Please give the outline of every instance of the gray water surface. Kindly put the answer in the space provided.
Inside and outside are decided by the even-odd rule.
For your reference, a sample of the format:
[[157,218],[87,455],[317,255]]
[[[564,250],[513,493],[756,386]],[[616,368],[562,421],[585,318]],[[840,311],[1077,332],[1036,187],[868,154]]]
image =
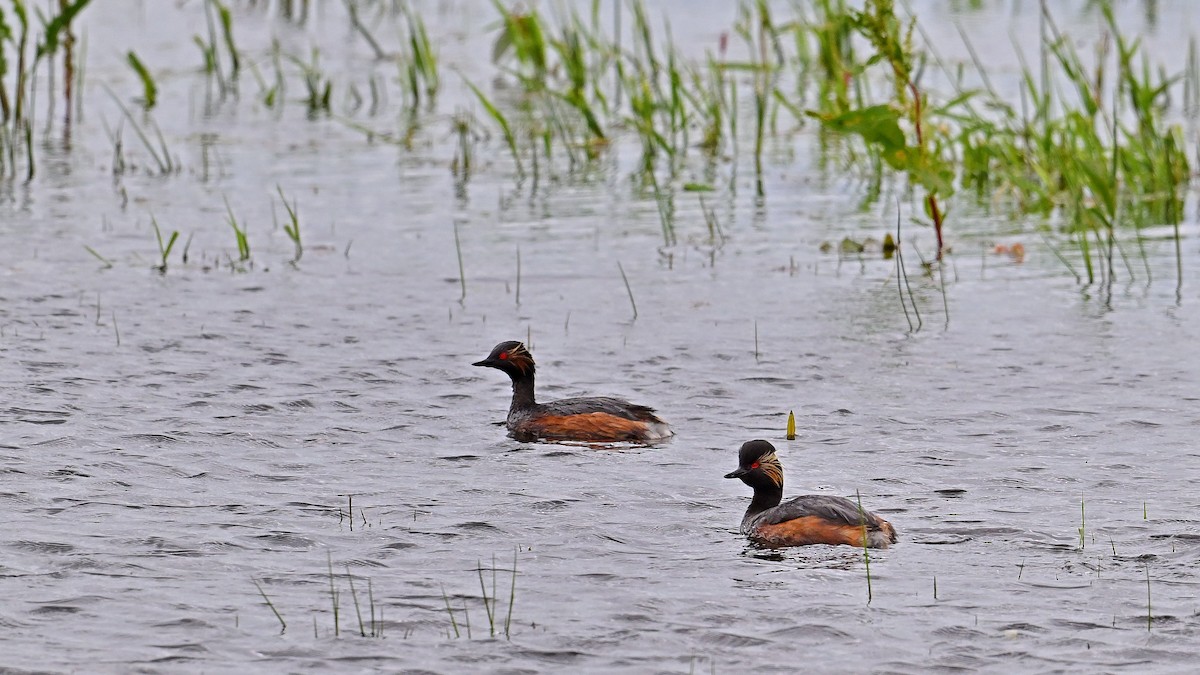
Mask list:
[[[90,99],[70,152],[48,141],[38,180],[7,185],[0,248],[0,598],[1,667],[15,672],[563,672],[962,672],[1187,672],[1193,668],[1200,623],[1196,589],[1200,364],[1195,241],[1183,240],[1185,279],[1177,292],[1173,242],[1147,242],[1150,272],[1108,287],[1080,287],[1029,226],[966,211],[957,223],[944,286],[908,258],[923,329],[909,331],[890,261],[820,252],[821,242],[877,236],[894,224],[895,208],[859,209],[853,179],[822,173],[808,153],[812,137],[798,135],[794,160],[770,165],[766,203],[756,205],[745,166],[735,192],[711,197],[726,239],[710,239],[697,198],[678,197],[678,244],[664,247],[655,204],[622,173],[637,148],[618,145],[608,170],[517,188],[497,137],[480,149],[485,168],[464,185],[450,173],[449,117],[432,117],[413,151],[373,142],[336,120],[310,120],[293,100],[279,114],[256,104],[245,81],[242,99],[211,106],[190,37],[203,17],[199,5],[124,1],[88,9]],[[774,441],[787,471],[786,494],[855,495],[898,527],[900,544],[871,554],[869,585],[862,551],[848,547],[753,549],[736,531],[750,491],[724,479],[745,439]],[[679,435],[655,448],[515,443],[501,426],[510,390],[502,374],[469,366],[503,339],[528,339],[539,366],[541,398],[609,393],[654,406]],[[163,77],[164,102],[155,115],[185,168],[175,177],[133,171],[114,180],[103,122],[117,124],[98,84],[131,94],[116,25]],[[316,40],[336,73],[377,67],[352,39],[337,3],[302,30],[243,7],[236,14],[248,53],[279,37],[298,51]],[[491,19],[464,2],[427,7],[446,64],[487,70],[470,52]],[[298,200],[307,249],[298,266],[271,210],[277,184]],[[189,258],[157,273],[151,217],[191,239]],[[676,35],[709,42],[730,19],[677,12]],[[962,19],[980,31],[994,21],[1028,22],[1033,11],[1000,3]],[[254,264],[237,268],[225,198],[249,230]],[[1030,252],[1022,264],[990,252],[995,240],[1022,241]],[[788,410],[796,411],[798,440],[782,439]],[[458,90],[439,104],[449,112],[470,100]],[[617,265],[624,267],[637,307],[636,320]],[[1131,4],[1130,25],[1155,34]],[[457,229],[465,274],[465,298],[458,274]],[[916,245],[931,252],[929,231],[917,231]],[[84,246],[113,261],[107,269]]]

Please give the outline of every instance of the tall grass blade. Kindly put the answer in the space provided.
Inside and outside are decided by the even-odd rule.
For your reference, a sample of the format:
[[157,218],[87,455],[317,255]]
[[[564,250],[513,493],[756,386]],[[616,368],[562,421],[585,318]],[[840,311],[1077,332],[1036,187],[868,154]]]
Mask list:
[[866,575],[868,595],[868,605],[872,602],[873,596],[870,569],[869,538],[868,539],[867,520],[866,513],[862,505],[860,492],[856,489],[857,503],[859,511],[862,536],[862,545]]
[[135,52],[131,50],[127,54],[127,60],[137,75],[143,86],[143,105],[147,110],[151,109],[156,105],[157,99],[157,86],[153,77]]
[[267,605],[274,614],[281,625],[281,635],[285,633],[287,625],[286,622],[279,611],[273,603],[257,580],[251,578],[252,583],[254,584]]
[[618,260],[618,267],[628,294],[633,314],[633,320],[636,320],[638,316],[638,312],[632,291],[626,275],[620,262]]

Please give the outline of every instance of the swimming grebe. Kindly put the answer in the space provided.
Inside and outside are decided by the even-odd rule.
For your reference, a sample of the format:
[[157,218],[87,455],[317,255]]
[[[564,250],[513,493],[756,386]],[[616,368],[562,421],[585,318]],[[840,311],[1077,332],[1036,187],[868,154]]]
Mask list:
[[754,489],[754,495],[741,523],[741,532],[754,542],[769,547],[796,546],[814,544],[844,544],[862,547],[866,538],[866,547],[885,548],[897,541],[896,531],[890,523],[876,515],[860,509],[859,505],[843,497],[820,495],[803,495],[780,505],[783,489],[783,471],[772,444],[764,440],[753,440],[743,444],[739,452],[739,467],[724,478],[738,478]]
[[519,440],[545,439],[601,442],[662,440],[673,435],[670,426],[655,415],[651,408],[608,397],[569,398],[542,404],[536,402],[534,393],[535,367],[533,357],[521,342],[507,341],[497,345],[487,358],[472,365],[496,368],[508,374],[512,380],[513,396],[507,418],[507,427],[512,435]]

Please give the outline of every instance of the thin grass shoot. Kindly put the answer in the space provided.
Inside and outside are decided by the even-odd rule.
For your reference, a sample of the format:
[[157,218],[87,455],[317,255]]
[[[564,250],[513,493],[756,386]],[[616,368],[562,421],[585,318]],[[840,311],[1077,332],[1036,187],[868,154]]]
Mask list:
[[636,320],[638,316],[638,311],[632,290],[625,272],[620,262],[618,260],[618,267],[630,301],[633,314],[632,320]]
[[281,625],[280,635],[285,634],[287,625],[286,622],[279,611],[256,579],[251,578],[252,581],[262,597],[265,603],[271,610]]
[[873,596],[870,568],[869,540],[868,535],[866,513],[862,505],[860,492],[856,489],[857,503],[860,515],[860,520],[862,535],[861,540],[864,558],[868,596],[867,605],[871,603]]

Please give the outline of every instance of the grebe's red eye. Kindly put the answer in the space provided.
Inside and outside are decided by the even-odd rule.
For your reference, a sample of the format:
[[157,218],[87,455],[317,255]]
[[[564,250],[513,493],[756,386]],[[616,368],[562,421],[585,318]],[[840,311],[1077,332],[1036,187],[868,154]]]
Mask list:
[[508,353],[506,352],[501,352],[498,357],[501,360],[507,360],[508,358]]
[[757,460],[750,465],[751,470],[752,469],[758,469],[760,466],[760,464]]

